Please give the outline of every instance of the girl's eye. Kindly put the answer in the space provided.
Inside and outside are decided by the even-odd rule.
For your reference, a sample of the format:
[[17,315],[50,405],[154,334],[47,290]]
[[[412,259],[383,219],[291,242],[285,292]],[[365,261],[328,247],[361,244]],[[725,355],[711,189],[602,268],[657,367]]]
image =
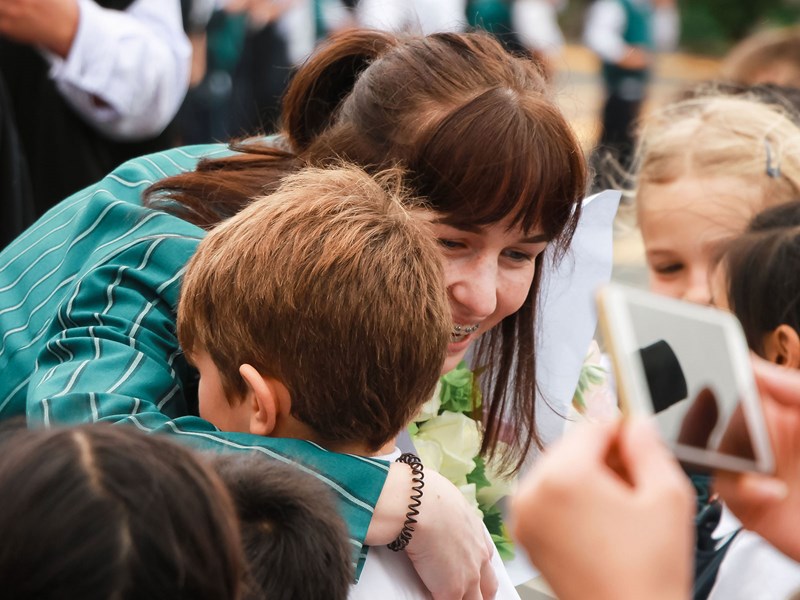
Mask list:
[[681,271],[685,266],[681,263],[668,263],[670,264],[658,265],[652,267],[654,272],[661,275],[670,275],[675,274]]

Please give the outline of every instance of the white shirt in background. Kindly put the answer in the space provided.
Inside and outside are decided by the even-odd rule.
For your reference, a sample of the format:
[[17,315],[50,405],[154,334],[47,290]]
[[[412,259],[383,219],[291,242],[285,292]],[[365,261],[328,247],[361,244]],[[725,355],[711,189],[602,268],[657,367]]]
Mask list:
[[408,31],[427,35],[431,33],[445,31],[463,31],[466,26],[466,0],[360,0],[356,9],[358,21],[363,27],[388,31]]
[[179,0],[136,0],[124,11],[104,9],[91,0],[78,0],[79,24],[73,44],[66,60],[43,50],[44,55],[51,64],[50,75],[64,98],[84,119],[110,138],[123,141],[135,141],[155,137],[171,122],[180,107],[189,85],[191,47],[183,30]]

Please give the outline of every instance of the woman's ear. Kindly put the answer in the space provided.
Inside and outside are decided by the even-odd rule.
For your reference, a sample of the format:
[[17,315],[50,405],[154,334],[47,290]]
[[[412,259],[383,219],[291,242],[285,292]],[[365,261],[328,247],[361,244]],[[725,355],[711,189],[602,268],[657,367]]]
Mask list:
[[800,369],[800,336],[794,328],[786,324],[782,324],[764,336],[764,357],[771,362],[780,365],[795,369]]
[[239,373],[247,385],[248,389],[245,400],[251,408],[250,423],[250,433],[265,436],[270,436],[274,430],[277,421],[279,409],[279,400],[272,380],[262,376],[251,364],[242,364],[239,369]]

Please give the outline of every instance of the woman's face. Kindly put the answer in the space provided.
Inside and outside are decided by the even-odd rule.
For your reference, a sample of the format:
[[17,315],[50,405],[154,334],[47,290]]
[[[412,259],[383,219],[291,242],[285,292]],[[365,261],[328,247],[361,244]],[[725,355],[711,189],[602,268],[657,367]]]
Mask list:
[[445,276],[453,321],[453,330],[442,373],[450,371],[458,365],[472,343],[506,317],[516,312],[526,300],[535,272],[535,258],[545,249],[547,242],[543,234],[527,233],[507,220],[473,229],[461,229],[434,221],[433,230],[441,246]]
[[639,223],[644,243],[651,291],[701,304],[709,304],[711,299],[709,267],[717,244],[728,237],[742,232],[762,201],[760,188],[734,178],[698,178],[687,176],[666,184],[647,184],[640,189],[637,199],[639,206]]

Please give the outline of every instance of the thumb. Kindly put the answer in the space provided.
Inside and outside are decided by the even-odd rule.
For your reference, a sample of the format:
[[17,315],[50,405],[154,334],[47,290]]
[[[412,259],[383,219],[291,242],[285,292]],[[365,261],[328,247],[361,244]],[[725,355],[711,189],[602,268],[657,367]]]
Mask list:
[[662,482],[667,476],[679,476],[683,478],[682,472],[672,453],[665,444],[658,431],[652,418],[640,417],[632,417],[622,428],[620,432],[619,449],[620,458],[634,487],[640,487],[652,482]]
[[761,391],[767,393],[780,403],[790,405],[800,405],[800,372],[794,369],[778,366],[756,356],[751,357],[756,379]]
[[754,506],[777,503],[786,498],[789,492],[786,483],[780,479],[754,473],[744,473],[716,472],[715,489],[725,501],[733,506],[738,505],[750,505]]

